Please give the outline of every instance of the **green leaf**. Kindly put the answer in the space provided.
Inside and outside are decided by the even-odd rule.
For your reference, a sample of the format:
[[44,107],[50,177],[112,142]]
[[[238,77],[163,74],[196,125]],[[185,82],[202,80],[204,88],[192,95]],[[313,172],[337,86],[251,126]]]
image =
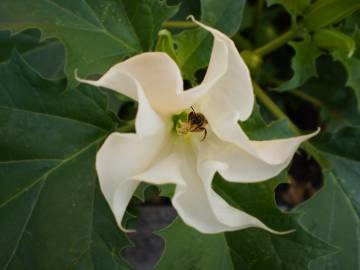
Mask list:
[[[326,270],[331,264],[331,269],[335,270],[350,269],[358,269],[360,264],[359,257],[359,238],[360,232],[359,215],[354,211],[354,207],[349,200],[349,193],[344,188],[339,180],[330,172],[325,172],[324,187],[312,198],[310,202],[302,206],[299,210],[304,212],[301,222],[305,226],[314,234],[323,240],[339,248],[338,252],[326,257],[316,259],[311,263],[310,270]],[[359,180],[357,178],[352,180]]]
[[245,122],[240,122],[240,126],[246,133],[251,140],[266,140],[270,138],[275,139],[286,138],[291,137],[296,135],[290,129],[286,120],[282,120],[274,121],[269,124],[266,123],[263,119],[260,111],[260,107],[256,104],[255,105],[252,114]]
[[171,198],[174,194],[175,190],[175,185],[173,184],[154,185],[143,182],[142,182],[135,191],[134,196],[136,197],[143,202],[144,202],[149,199],[153,199],[154,195],[158,196]]
[[176,11],[178,7],[168,7],[164,1],[156,0],[140,0],[136,1],[130,0],[115,1],[109,0],[94,0],[78,1],[66,0],[62,1],[56,0],[36,0],[29,2],[22,0],[17,1],[3,0],[0,4],[0,30],[10,30],[15,33],[28,28],[37,28],[41,30],[43,39],[54,37],[58,38],[64,45],[66,50],[66,61],[65,72],[69,79],[68,88],[78,85],[74,78],[74,72],[77,68],[81,76],[97,73],[102,73],[112,65],[128,56],[151,49],[162,22],[172,16]]
[[309,30],[313,30],[325,27],[326,26],[334,24],[346,18],[356,11],[360,9],[360,2],[357,0],[318,0],[308,10],[304,19],[304,24]]
[[[184,78],[194,84],[196,83],[195,72],[202,68],[205,68],[208,64],[212,46],[212,39],[210,34],[203,29],[197,28],[198,29],[186,30],[177,35],[174,36],[174,41],[176,45],[177,62],[182,72]],[[243,12],[245,4],[245,0],[226,0],[222,1],[214,0],[201,0],[201,21],[206,24],[215,28],[231,36],[236,33],[239,28],[243,16]]]
[[350,87],[353,91],[355,95],[357,102],[358,111],[360,111],[360,73],[359,75],[360,69],[360,33],[359,29],[360,25],[360,18],[359,13],[355,13],[353,16],[349,17],[345,24],[340,28],[342,31],[352,36],[351,38],[356,45],[354,45],[355,49],[353,54],[349,54],[343,51],[339,50],[332,51],[332,55],[335,60],[340,62],[344,67],[347,73],[347,77],[346,86]]
[[347,72],[348,77],[346,85],[352,88],[355,94],[358,104],[358,110],[360,110],[360,59],[354,56],[354,57],[349,58],[346,54],[339,52],[334,52],[333,55],[334,59],[335,59],[341,62],[344,66]]
[[319,76],[311,79],[301,87],[301,91],[315,99],[318,104],[317,107],[319,108],[321,125],[323,130],[328,131],[336,131],[342,127],[351,125],[358,126],[360,125],[360,113],[357,108],[357,104],[355,95],[353,91],[345,86],[347,79],[347,72],[341,63],[333,60],[333,58],[329,55],[324,55],[317,60],[317,68]]
[[124,234],[119,231],[105,201],[99,190],[94,163],[97,150],[104,139],[117,125],[106,111],[106,97],[96,89],[89,87],[81,87],[73,91],[64,92],[67,80],[45,80],[27,66],[19,56],[15,55],[10,63],[0,65],[0,138],[0,184],[0,230],[2,234],[0,241],[0,268],[8,269],[129,269],[118,253],[128,242]]
[[360,147],[359,139],[360,131],[360,127],[347,127],[325,137],[318,145],[322,152],[331,163],[331,171],[325,172],[325,187],[312,199],[312,203],[300,208],[300,211],[305,211],[305,215],[302,221],[305,226],[309,228],[312,232],[325,241],[339,248],[339,252],[330,256],[316,260],[312,265],[311,269],[318,270],[327,269],[330,264],[334,270],[349,269],[358,269],[360,265],[359,252],[360,244],[360,182],[358,181],[360,176],[360,157],[359,152],[354,150]]
[[306,270],[309,262],[334,250],[312,235],[299,223],[297,214],[285,214],[278,210],[274,202],[274,188],[284,179],[276,178],[262,183],[252,184],[237,184],[225,182],[218,174],[215,178],[214,189],[234,206],[258,217],[270,227],[280,230],[297,229],[292,233],[281,236],[272,234],[260,229],[252,228],[224,234],[206,235],[200,233],[178,221],[159,233],[166,240],[166,249],[156,269],[180,269],[241,269],[252,270],[275,269],[291,269]]
[[160,186],[160,193],[159,195],[163,197],[166,197],[170,198],[174,195],[176,186],[173,184],[165,184]]
[[39,46],[22,54],[22,56],[27,63],[44,77],[47,78],[60,78],[65,76],[64,71],[65,53],[64,48],[60,42],[57,41],[53,41],[45,44],[41,43],[40,42]]
[[276,89],[282,91],[294,89],[304,84],[309,78],[317,76],[316,64],[316,60],[322,53],[313,42],[310,37],[311,36],[306,35],[303,41],[297,41],[299,42],[294,41],[289,43],[295,51],[295,55],[292,59],[291,65],[294,73],[293,77],[288,81],[284,83]]
[[360,127],[345,127],[338,131],[330,135],[330,136],[326,142],[321,144],[320,148],[331,162],[332,167],[341,184],[350,202],[351,201],[354,208],[357,212],[358,221],[360,214],[360,182],[358,181],[360,173],[360,156],[359,152],[354,150],[360,148],[360,143],[358,139],[360,135]]
[[26,62],[43,76],[49,78],[62,77],[64,68],[64,49],[61,43],[53,39],[49,39],[43,42],[40,42],[40,32],[35,29],[29,29],[10,37],[9,31],[0,31],[0,62],[8,61],[11,57],[11,53],[15,48],[22,56]]
[[291,15],[295,17],[301,14],[303,14],[303,11],[309,6],[310,2],[310,0],[266,0],[269,7],[270,6],[277,4],[279,4],[285,7],[285,8]]
[[356,44],[353,38],[337,30],[333,29],[320,29],[314,32],[313,39],[314,43],[320,48],[323,48],[330,51],[331,52],[336,52],[338,51],[342,53],[346,53],[347,57],[351,57],[354,53],[356,48]]
[[168,4],[173,5],[180,5],[178,12],[172,18],[172,20],[183,21],[187,19],[187,18],[190,14],[196,17],[198,17],[200,13],[200,0],[190,0],[192,1],[186,0],[167,0]]
[[202,234],[184,224],[178,217],[169,227],[164,230],[156,233],[166,240],[165,252],[155,268],[157,270],[166,270],[170,269],[177,270],[188,270],[192,269],[205,270],[205,269],[212,270],[235,270],[232,263],[230,251],[226,242],[225,234],[213,234],[215,235]]
[[30,29],[16,35],[11,36],[9,31],[0,31],[0,62],[7,61],[11,56],[12,51],[15,47],[21,53],[22,53],[35,48],[38,46],[38,40],[40,35],[39,31],[34,29]]
[[[291,214],[282,213],[276,206],[274,202],[274,189],[279,183],[287,182],[287,178],[283,176],[278,177],[259,184],[234,184],[223,181],[215,183],[215,191],[217,185],[219,193],[223,195],[232,204],[259,218],[272,228],[279,230],[287,230],[291,228],[296,229],[295,232],[282,236],[275,235],[259,229],[249,229],[226,234],[230,248],[234,254],[233,258],[235,269],[287,269],[295,265],[299,269],[307,269],[307,265],[314,259],[325,255],[332,251],[326,244],[315,237],[305,228],[299,222],[300,216],[295,212]],[[239,244],[246,243],[246,245]]]
[[168,6],[165,0],[139,0],[135,1],[131,0],[122,0],[124,7],[126,11],[126,15],[130,20],[132,27],[135,32],[140,43],[141,47],[143,51],[150,51],[154,46],[154,41],[157,37],[159,31],[163,22],[171,17],[177,13],[179,6]]

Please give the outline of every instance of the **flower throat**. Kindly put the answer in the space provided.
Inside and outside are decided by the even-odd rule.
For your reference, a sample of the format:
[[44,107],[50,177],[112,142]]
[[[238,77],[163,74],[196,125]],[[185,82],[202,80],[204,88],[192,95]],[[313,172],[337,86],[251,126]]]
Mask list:
[[202,132],[203,134],[201,141],[205,140],[205,139],[207,135],[207,131],[206,127],[208,123],[207,119],[206,118],[202,113],[196,112],[192,106],[191,105],[191,110],[189,113],[185,112],[183,112],[177,115],[174,115],[172,119],[174,124],[173,128],[176,132],[178,135],[182,135],[183,136],[193,132],[198,133]]

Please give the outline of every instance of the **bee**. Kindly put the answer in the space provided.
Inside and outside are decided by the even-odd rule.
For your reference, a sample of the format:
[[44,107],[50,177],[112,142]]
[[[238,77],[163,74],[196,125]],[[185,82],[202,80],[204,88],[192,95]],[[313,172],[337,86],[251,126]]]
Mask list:
[[203,132],[203,136],[201,140],[202,141],[206,139],[207,133],[206,124],[207,126],[208,122],[204,115],[201,113],[197,113],[191,105],[191,110],[192,110],[187,116],[187,121],[184,122],[182,121],[179,122],[179,126],[175,129],[179,135],[185,135],[190,132]]

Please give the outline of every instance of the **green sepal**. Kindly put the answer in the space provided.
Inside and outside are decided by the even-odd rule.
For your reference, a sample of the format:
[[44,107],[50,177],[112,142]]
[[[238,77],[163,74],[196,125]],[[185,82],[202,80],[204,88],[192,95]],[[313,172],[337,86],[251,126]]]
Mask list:
[[155,51],[160,52],[164,52],[168,54],[176,63],[177,61],[177,57],[176,52],[174,47],[174,43],[171,32],[165,29],[159,31],[157,45],[156,43]]

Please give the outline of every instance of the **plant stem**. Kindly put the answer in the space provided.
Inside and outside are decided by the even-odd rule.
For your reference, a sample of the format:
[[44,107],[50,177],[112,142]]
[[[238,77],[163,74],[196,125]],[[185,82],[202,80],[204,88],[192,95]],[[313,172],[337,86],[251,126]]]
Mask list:
[[167,21],[162,24],[163,29],[164,28],[193,28],[198,27],[196,26],[198,25],[191,21]]
[[[309,95],[303,91],[297,89],[293,89],[293,90],[285,92],[290,94],[307,102],[311,104],[317,108],[322,108],[324,109],[336,119],[338,119],[338,120],[342,118],[342,115],[336,111],[326,105],[316,98],[312,96]],[[281,85],[284,82],[272,77],[271,77],[266,74],[262,75],[265,77],[268,82],[277,86]]]
[[[293,95],[305,101],[310,103],[316,107],[318,108],[323,107],[325,107],[325,105],[320,101],[314,97],[311,96],[302,91],[297,89],[293,89],[293,90],[286,92]],[[269,83],[273,84],[277,87],[284,83],[283,82],[283,81],[273,78],[267,74],[264,74],[264,76]]]
[[317,108],[322,108],[334,117],[335,119],[340,120],[344,120],[342,115],[338,112],[329,107],[328,106],[317,99],[309,95],[302,91],[295,89],[288,92],[291,94],[296,97],[303,99],[305,101],[310,103]]
[[313,97],[309,95],[302,91],[296,90],[298,89],[294,89],[289,92],[290,93],[299,98],[303,99],[303,100],[308,102],[312,104],[313,105],[318,108],[322,107],[326,107],[320,101]]
[[[266,108],[275,116],[279,119],[285,119],[288,121],[289,127],[295,134],[300,135],[301,135],[301,131],[288,117],[272,100],[258,84],[254,81],[253,80],[254,91],[257,97]],[[316,148],[315,146],[308,141],[304,141],[306,142],[303,142],[302,147],[310,156],[316,160],[319,165],[324,169],[330,168],[327,160],[323,158],[323,157]]]
[[259,28],[261,21],[263,13],[263,10],[265,2],[264,0],[257,0],[256,10],[255,25],[255,30],[256,32]]
[[135,131],[135,120],[131,120],[129,121],[124,125],[116,129],[116,131],[124,133],[131,132]]
[[264,56],[270,53],[279,48],[295,37],[295,36],[299,34],[299,29],[301,28],[295,27],[293,28],[292,28],[273,40],[259,48],[255,50],[254,49],[254,53],[261,55],[259,56]]

